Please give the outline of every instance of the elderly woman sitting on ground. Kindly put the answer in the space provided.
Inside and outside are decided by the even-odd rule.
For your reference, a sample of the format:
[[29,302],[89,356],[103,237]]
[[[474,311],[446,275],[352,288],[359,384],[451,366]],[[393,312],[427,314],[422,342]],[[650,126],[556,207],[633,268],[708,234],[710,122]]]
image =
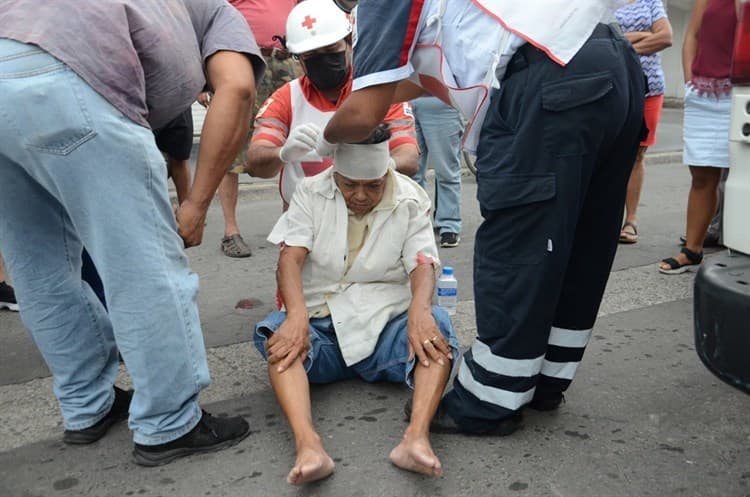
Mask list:
[[422,187],[393,169],[387,146],[388,130],[380,127],[364,144],[341,144],[334,153],[334,167],[302,181],[294,194],[289,210],[281,217],[267,239],[282,246],[277,269],[277,281],[285,312],[274,312],[256,325],[255,344],[268,363],[269,377],[279,403],[290,424],[296,443],[296,461],[288,476],[288,482],[297,485],[327,477],[334,471],[334,462],[326,452],[312,422],[309,383],[327,383],[357,377],[369,382],[381,381],[404,382],[413,388],[413,412],[400,444],[391,451],[390,459],[397,467],[439,477],[442,473],[441,463],[430,446],[429,427],[459,349],[452,325],[444,310],[430,305],[439,263],[430,216],[430,202]]

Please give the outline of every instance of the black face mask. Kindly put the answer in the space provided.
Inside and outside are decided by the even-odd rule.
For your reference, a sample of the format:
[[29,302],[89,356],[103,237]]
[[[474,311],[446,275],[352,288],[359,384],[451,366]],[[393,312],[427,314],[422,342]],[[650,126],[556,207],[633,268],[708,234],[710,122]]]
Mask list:
[[304,65],[307,76],[318,89],[325,90],[335,89],[343,84],[348,74],[349,70],[345,51],[334,53],[325,53],[312,56],[304,59]]

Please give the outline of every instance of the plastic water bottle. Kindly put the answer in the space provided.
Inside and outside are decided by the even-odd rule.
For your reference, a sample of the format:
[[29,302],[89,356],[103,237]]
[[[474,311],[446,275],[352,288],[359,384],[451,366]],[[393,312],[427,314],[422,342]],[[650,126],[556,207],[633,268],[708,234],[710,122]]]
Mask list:
[[457,288],[458,282],[454,275],[454,269],[450,266],[446,266],[442,268],[442,273],[437,283],[437,300],[438,306],[443,307],[449,315],[455,315],[457,307]]

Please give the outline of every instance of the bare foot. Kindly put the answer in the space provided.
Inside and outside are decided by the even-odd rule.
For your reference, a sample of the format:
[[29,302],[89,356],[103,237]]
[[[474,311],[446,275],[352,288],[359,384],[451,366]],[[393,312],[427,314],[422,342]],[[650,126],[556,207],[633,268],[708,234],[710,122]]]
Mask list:
[[442,476],[443,473],[441,463],[433,451],[429,442],[426,438],[418,438],[410,439],[405,436],[399,445],[392,450],[390,454],[390,459],[393,464],[402,469],[437,477]]
[[294,466],[288,474],[287,483],[298,486],[310,482],[320,480],[327,477],[333,473],[335,464],[322,447],[302,447],[298,449],[296,461]]

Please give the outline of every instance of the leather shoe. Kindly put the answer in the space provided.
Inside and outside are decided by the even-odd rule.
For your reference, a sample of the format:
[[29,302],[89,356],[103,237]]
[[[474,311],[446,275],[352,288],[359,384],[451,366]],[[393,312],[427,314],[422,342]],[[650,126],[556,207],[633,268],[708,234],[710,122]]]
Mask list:
[[63,434],[63,442],[67,444],[73,444],[77,445],[90,444],[97,441],[103,437],[112,425],[127,418],[130,404],[133,394],[132,390],[123,390],[114,386],[115,398],[112,406],[109,412],[102,419],[92,426],[81,430],[65,430]]
[[239,416],[229,417],[214,417],[203,410],[202,416],[197,425],[192,430],[175,440],[157,445],[144,445],[136,443],[133,451],[134,461],[140,465],[150,467],[164,465],[178,458],[198,453],[204,453],[216,451],[233,446],[246,438],[251,432],[248,422]]

